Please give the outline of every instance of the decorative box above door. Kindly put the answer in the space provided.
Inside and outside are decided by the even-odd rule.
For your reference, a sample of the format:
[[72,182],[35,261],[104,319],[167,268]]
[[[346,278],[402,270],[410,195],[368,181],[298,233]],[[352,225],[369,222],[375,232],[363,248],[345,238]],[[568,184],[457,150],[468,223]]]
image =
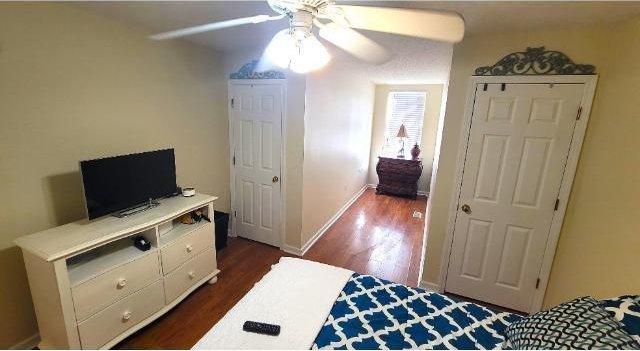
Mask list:
[[379,179],[379,183],[376,192],[378,194],[383,194],[396,195],[416,199],[418,190],[418,182],[422,172],[422,164],[421,159],[412,160],[408,159],[385,157],[380,157],[376,169]]

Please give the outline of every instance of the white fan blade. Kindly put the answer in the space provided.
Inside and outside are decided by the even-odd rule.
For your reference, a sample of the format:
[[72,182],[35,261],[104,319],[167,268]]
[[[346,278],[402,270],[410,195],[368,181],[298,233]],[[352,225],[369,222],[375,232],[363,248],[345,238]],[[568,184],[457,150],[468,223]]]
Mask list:
[[372,40],[352,29],[330,22],[330,23],[318,25],[320,37],[330,42],[354,56],[362,60],[376,64],[381,64],[391,60],[391,54],[383,47]]
[[361,29],[411,36],[448,42],[457,42],[461,41],[464,35],[464,19],[458,14],[423,10],[377,7],[342,5],[337,6],[342,12],[351,27]]
[[155,40],[164,40],[187,36],[204,32],[247,24],[255,24],[273,20],[278,20],[283,18],[284,16],[257,15],[250,17],[234,19],[218,22],[211,23],[177,30],[152,35],[148,38]]

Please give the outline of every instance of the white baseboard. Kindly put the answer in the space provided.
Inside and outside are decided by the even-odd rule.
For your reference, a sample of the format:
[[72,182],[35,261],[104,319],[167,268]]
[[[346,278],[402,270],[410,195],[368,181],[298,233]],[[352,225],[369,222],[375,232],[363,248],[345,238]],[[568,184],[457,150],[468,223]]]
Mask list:
[[287,244],[284,244],[279,248],[283,251],[290,254],[297,256],[302,256],[303,254],[302,250],[298,248],[291,246]]
[[430,282],[425,281],[421,281],[419,284],[419,287],[426,290],[436,292],[441,292],[441,288],[439,284],[437,284]]
[[370,185],[365,185],[351,198],[319,229],[302,247],[301,252],[303,256],[325,233],[346,211],[366,190]]
[[[429,197],[429,191],[425,191],[419,190],[417,193],[417,195]],[[377,185],[375,184],[367,184],[366,187],[374,189],[376,189]]]
[[39,333],[36,333],[21,341],[9,347],[10,350],[31,350],[37,347],[39,342],[40,342],[40,338]]

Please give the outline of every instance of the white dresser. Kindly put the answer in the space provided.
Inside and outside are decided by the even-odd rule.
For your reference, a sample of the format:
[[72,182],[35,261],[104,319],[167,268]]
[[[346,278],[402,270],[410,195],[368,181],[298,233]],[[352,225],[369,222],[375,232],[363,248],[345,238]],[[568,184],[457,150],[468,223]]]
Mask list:
[[[216,261],[214,223],[203,220],[191,225],[180,223],[178,217],[198,208],[213,220],[213,202],[218,198],[198,193],[195,197],[176,197],[160,201],[160,206],[125,218],[105,217],[91,221],[83,220],[19,238],[15,242],[22,250],[38,322],[41,340],[39,347],[43,349],[86,349],[109,348],[165,313],[205,282],[215,283],[218,272]],[[132,237],[143,235],[151,244],[151,250],[142,251],[134,247]]]

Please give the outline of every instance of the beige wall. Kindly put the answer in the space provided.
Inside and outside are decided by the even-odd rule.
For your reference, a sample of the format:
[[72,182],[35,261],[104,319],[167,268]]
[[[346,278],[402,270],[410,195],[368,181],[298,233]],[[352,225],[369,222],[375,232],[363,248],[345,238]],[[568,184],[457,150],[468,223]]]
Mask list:
[[287,105],[286,138],[285,142],[286,156],[286,166],[285,179],[286,183],[284,187],[286,201],[283,207],[286,212],[285,225],[285,245],[289,246],[295,249],[302,247],[303,243],[300,234],[302,230],[303,186],[304,141],[305,133],[305,102],[306,80],[304,76],[298,75],[292,73],[287,76]]
[[78,160],[171,147],[176,149],[178,184],[194,186],[200,191],[220,196],[216,207],[229,211],[228,127],[226,105],[226,87],[219,55],[212,51],[183,41],[160,43],[148,41],[145,31],[121,22],[94,14],[78,7],[61,4],[1,3],[0,9],[0,192],[4,201],[0,212],[0,276],[4,281],[0,294],[0,348],[6,348],[38,332],[21,256],[12,242],[17,237],[76,220],[84,216]]
[[361,189],[366,185],[369,161],[374,92],[374,85],[367,80],[351,74],[334,62],[320,71],[307,75],[306,92],[305,135],[303,177],[302,242],[303,247],[330,218],[334,215]]
[[638,174],[640,167],[637,150],[640,146],[640,140],[634,135],[640,132],[638,106],[635,102],[640,95],[638,83],[639,42],[640,32],[637,21],[619,28],[592,27],[567,30],[533,31],[522,34],[510,34],[467,38],[454,48],[454,52],[438,173],[431,194],[431,214],[422,281],[439,284],[440,265],[454,187],[454,175],[461,132],[468,80],[476,67],[494,63],[508,53],[529,47],[544,46],[548,49],[562,51],[577,62],[596,65],[600,80],[581,156],[544,303],[547,307],[580,295],[608,296],[623,293],[637,293],[640,289],[640,277],[637,273],[637,253],[640,225],[635,198],[640,192]]
[[[306,80],[304,75],[299,75],[286,70],[278,69],[286,74],[286,92],[285,121],[284,170],[282,177],[284,200],[282,209],[285,213],[284,226],[285,245],[295,250],[301,248],[302,212],[302,182],[304,147],[304,137],[305,129],[304,124]],[[236,72],[245,64],[261,57],[261,51],[228,53],[224,58],[225,74],[228,79],[230,73]]]
[[635,20],[614,28],[604,49],[609,58],[603,73],[581,156],[580,162],[560,238],[544,304],[549,307],[580,295],[590,295],[601,297],[640,293],[639,255],[640,245],[640,221],[638,201],[640,190],[640,108],[638,102],[640,96],[640,17]]
[[[429,192],[438,122],[440,116],[444,84],[425,84],[423,85],[376,85],[372,132],[368,181],[369,184],[378,184],[378,177],[376,171],[376,167],[378,159],[382,152],[382,147],[385,143],[384,135],[386,122],[387,102],[389,93],[393,91],[422,91],[426,92],[427,99],[423,125],[420,156],[423,162],[423,169],[421,177],[419,181],[419,191]],[[407,156],[414,145],[406,145]]]

